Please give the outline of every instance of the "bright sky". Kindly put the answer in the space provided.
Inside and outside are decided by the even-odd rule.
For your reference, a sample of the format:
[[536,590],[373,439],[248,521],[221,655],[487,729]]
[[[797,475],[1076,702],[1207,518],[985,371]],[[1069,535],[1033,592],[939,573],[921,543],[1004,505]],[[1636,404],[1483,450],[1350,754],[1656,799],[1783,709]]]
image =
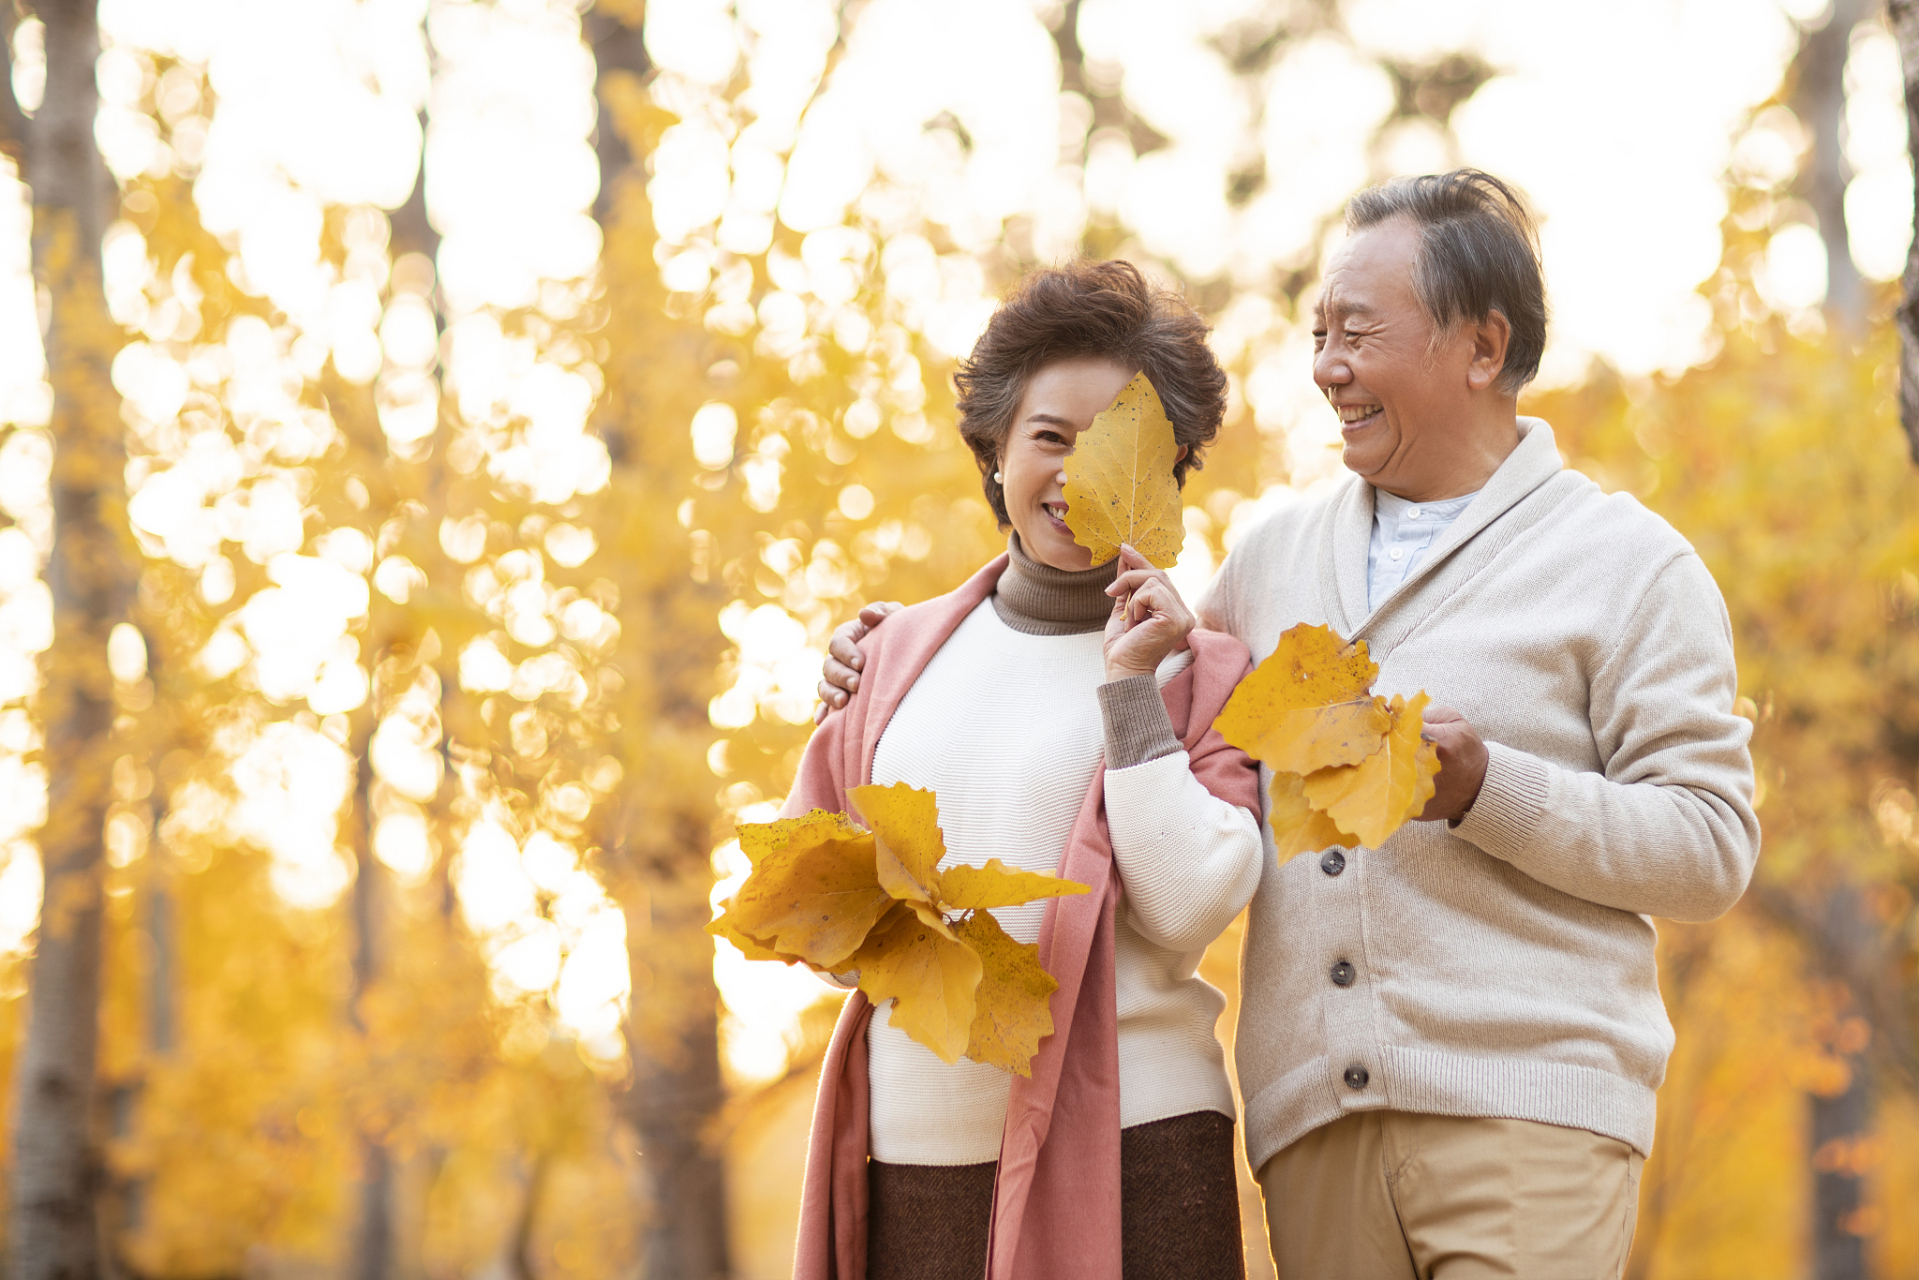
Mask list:
[[[1682,367],[1710,349],[1710,308],[1694,290],[1718,267],[1728,170],[1761,187],[1789,175],[1804,137],[1783,112],[1745,128],[1752,107],[1773,92],[1812,0],[1617,0],[1603,5],[1507,0],[1348,0],[1349,33],[1299,40],[1257,84],[1230,76],[1213,38],[1270,10],[1257,0],[1085,0],[1080,35],[1091,64],[1171,143],[1143,157],[1112,132],[1080,149],[1086,101],[1060,92],[1045,5],[1022,0],[869,0],[829,83],[819,81],[836,34],[835,0],[654,0],[645,37],[661,68],[654,98],[679,116],[652,159],[651,195],[672,288],[704,290],[731,253],[763,253],[777,221],[805,235],[805,251],[755,313],[718,283],[710,323],[780,330],[808,295],[835,306],[853,296],[849,264],[877,247],[892,307],[941,350],[964,352],[991,306],[978,260],[1018,218],[1042,258],[1069,254],[1090,214],[1117,214],[1143,248],[1196,279],[1223,276],[1242,291],[1219,320],[1221,352],[1251,365],[1244,389],[1263,428],[1288,432],[1299,484],[1328,470],[1334,426],[1310,381],[1305,330],[1258,292],[1277,270],[1315,263],[1345,197],[1374,178],[1471,162],[1518,181],[1539,205],[1554,314],[1547,379],[1575,378],[1596,355],[1632,373]],[[595,263],[592,67],[569,0],[102,0],[101,143],[115,173],[194,171],[201,217],[238,250],[240,278],[284,312],[283,324],[237,324],[223,349],[199,346],[192,290],[153,276],[139,232],[121,223],[109,238],[106,269],[116,317],[141,333],[113,369],[138,425],[132,518],[147,549],[197,570],[209,601],[231,596],[233,554],[265,564],[274,585],[250,600],[201,660],[214,673],[249,668],[260,689],[313,713],[233,745],[246,800],[228,822],[275,855],[275,882],[290,902],[317,908],[337,900],[351,874],[329,835],[347,779],[337,719],[367,696],[353,628],[375,589],[402,596],[417,569],[375,556],[361,536],[306,536],[298,464],[324,448],[334,427],[297,397],[330,353],[342,373],[375,384],[391,445],[404,453],[431,427],[436,402],[431,322],[414,275],[392,273],[383,214],[408,194],[427,107],[428,203],[445,238],[438,265],[452,314],[445,386],[465,424],[501,430],[486,465],[547,503],[603,487],[608,460],[584,429],[595,374],[502,333],[493,309],[535,305],[558,317],[578,306]],[[542,831],[516,834],[495,814],[468,835],[455,879],[469,920],[486,939],[502,992],[550,992],[564,1021],[612,1057],[627,986],[620,917],[565,845]],[[0,945],[18,946],[34,920],[40,880],[29,842],[44,787],[18,760],[34,739],[19,703],[51,631],[37,564],[48,546],[44,435],[26,428],[0,446],[0,504],[19,524],[0,533],[0,796]],[[1848,72],[1849,226],[1861,270],[1887,280],[1902,268],[1912,211],[1897,53],[1882,30],[1858,34]],[[715,703],[716,723],[804,717],[820,640],[777,606],[735,606],[722,621],[741,652],[741,686]],[[0,418],[33,427],[46,421],[20,186],[0,182]],[[428,865],[419,801],[431,793],[438,726],[429,700],[412,699],[382,728],[375,763],[396,799],[381,818],[375,852],[404,880]],[[792,1009],[820,992],[813,978],[722,952],[716,966],[736,1022],[728,1043],[737,1070],[777,1070]],[[1456,144],[1425,125],[1402,125],[1368,148],[1393,98],[1374,57],[1419,61],[1456,48],[1475,51],[1502,72],[1455,114]],[[1761,284],[1782,311],[1816,304],[1824,292],[1823,246],[1803,225],[1777,234]],[[548,616],[534,555],[497,571],[508,626],[522,639],[610,621]],[[240,450],[225,429],[183,430],[180,410],[196,388],[216,393],[239,424],[264,424],[272,449]],[[568,678],[477,645],[462,656],[462,680],[475,689]],[[181,72],[157,86],[173,146],[135,104],[152,74],[144,50],[207,68],[219,109]],[[320,219],[331,206],[352,208],[344,267],[321,260]],[[736,422],[714,411],[691,423],[696,450],[726,455]],[[1225,200],[1227,175],[1261,160],[1268,190],[1241,209]],[[593,547],[558,529],[547,554],[577,564]],[[33,93],[32,23],[25,24],[16,83]],[[719,90],[742,66],[750,86],[734,111]],[[1180,566],[1189,587],[1211,572],[1208,552]],[[957,247],[942,256],[919,231],[931,222]]]

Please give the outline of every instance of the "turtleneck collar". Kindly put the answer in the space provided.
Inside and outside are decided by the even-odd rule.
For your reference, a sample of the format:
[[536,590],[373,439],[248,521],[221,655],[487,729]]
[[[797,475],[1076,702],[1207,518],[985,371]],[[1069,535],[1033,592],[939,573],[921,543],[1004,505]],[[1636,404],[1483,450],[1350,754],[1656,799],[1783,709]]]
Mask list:
[[1033,559],[1024,550],[1016,531],[1009,536],[1009,565],[997,584],[992,600],[996,613],[1009,628],[1027,634],[1051,636],[1078,634],[1102,630],[1112,612],[1113,600],[1104,591],[1117,578],[1118,560],[1082,571],[1059,570]]

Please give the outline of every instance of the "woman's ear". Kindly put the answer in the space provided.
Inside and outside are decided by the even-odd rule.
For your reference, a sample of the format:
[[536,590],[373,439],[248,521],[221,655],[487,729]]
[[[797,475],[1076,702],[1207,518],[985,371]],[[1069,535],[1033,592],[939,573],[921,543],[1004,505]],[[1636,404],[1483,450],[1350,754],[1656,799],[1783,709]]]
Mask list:
[[1176,454],[1175,465],[1176,465],[1186,460],[1190,452],[1190,446],[1184,445],[1180,445]]

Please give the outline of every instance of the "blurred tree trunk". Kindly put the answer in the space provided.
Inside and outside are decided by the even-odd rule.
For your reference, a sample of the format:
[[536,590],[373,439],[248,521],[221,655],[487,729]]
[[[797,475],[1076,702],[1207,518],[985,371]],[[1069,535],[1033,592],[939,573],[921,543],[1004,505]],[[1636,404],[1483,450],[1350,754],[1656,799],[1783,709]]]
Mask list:
[[[619,870],[618,896],[625,911],[633,986],[627,1034],[633,1074],[621,1105],[639,1140],[648,1191],[640,1273],[649,1280],[709,1280],[729,1274],[723,1165],[715,1134],[725,1092],[720,1070],[717,1033],[719,1000],[712,973],[712,939],[706,934],[712,878],[707,825],[680,813],[682,795],[665,814],[624,803],[605,847]],[[632,143],[615,125],[615,109],[621,89],[633,89],[652,67],[642,39],[642,4],[602,2],[584,16],[584,34],[595,58],[600,188],[593,213],[609,233],[620,222],[621,185],[640,178]],[[605,427],[615,468],[612,492],[632,494],[662,487],[663,478],[632,475],[644,452],[620,437],[638,425],[615,421]],[[684,728],[677,722],[692,714],[704,727],[704,703],[697,708],[649,708],[656,718],[655,740],[671,738]],[[627,758],[627,791],[651,782],[645,758]],[[645,610],[651,602],[638,594],[626,595],[627,608]],[[628,741],[646,741],[637,724],[622,735]]]
[[[353,984],[350,1011],[355,1031],[364,1037],[368,1029],[361,1004],[379,977],[381,966],[382,870],[373,855],[372,840],[374,821],[372,790],[374,770],[370,758],[370,740],[378,719],[374,694],[368,700],[354,715],[350,747],[355,764],[355,786],[347,828],[355,862],[351,907],[355,946],[352,969]],[[379,1133],[362,1132],[359,1138],[359,1204],[352,1246],[351,1280],[389,1280],[394,1255],[393,1171],[389,1152]]]
[[[1812,146],[1800,179],[1800,190],[1814,210],[1828,257],[1827,313],[1845,334],[1863,333],[1868,299],[1866,285],[1852,259],[1843,199],[1852,174],[1842,146],[1846,98],[1844,76],[1853,30],[1866,15],[1866,0],[1832,0],[1824,25],[1804,33],[1793,67],[1791,103],[1812,135]],[[1872,1127],[1874,1071],[1865,1046],[1841,1036],[1827,1047],[1844,1069],[1843,1079],[1808,1091],[1809,1125],[1808,1153],[1812,1188],[1812,1274],[1819,1280],[1864,1280],[1868,1270],[1860,1212],[1865,1202],[1864,1171],[1851,1154],[1862,1149]],[[1845,995],[1845,1005],[1865,1015],[1872,1013],[1872,973],[1883,952],[1859,891],[1843,881],[1826,889],[1821,902],[1792,908],[1799,933],[1808,938],[1821,974]]]
[[1818,230],[1826,247],[1828,272],[1827,310],[1855,334],[1864,329],[1868,297],[1866,285],[1851,256],[1844,204],[1845,191],[1852,174],[1841,144],[1846,103],[1844,75],[1853,30],[1866,14],[1866,0],[1832,0],[1824,25],[1805,33],[1793,64],[1792,105],[1814,138],[1811,152],[1801,178],[1802,193],[1817,214]]
[[[1865,1201],[1864,1170],[1853,1156],[1871,1134],[1874,1080],[1866,1044],[1839,1033],[1827,1048],[1845,1069],[1843,1084],[1836,1090],[1811,1090],[1809,1147],[1812,1169],[1814,1223],[1812,1244],[1815,1280],[1867,1280],[1864,1232],[1858,1215]],[[1840,970],[1847,1009],[1864,1004],[1851,997],[1852,980],[1878,949],[1858,891],[1844,884],[1826,895],[1824,920],[1814,923],[1822,932],[1824,968]]]
[[[1901,342],[1899,405],[1901,422],[1907,436],[1911,456],[1919,463],[1919,234],[1915,234],[1902,280],[1902,299],[1895,316]],[[1909,132],[1909,147],[1914,153],[1915,175],[1919,177],[1919,0],[1887,0],[1888,21],[1900,52]],[[1919,198],[1915,198],[1915,230],[1919,233]]]
[[9,1237],[11,1271],[16,1280],[92,1280],[100,1271],[95,1202],[100,1176],[94,1109],[104,865],[103,834],[114,754],[114,688],[107,662],[107,634],[126,614],[132,591],[134,552],[125,530],[124,440],[108,368],[121,339],[107,313],[99,252],[112,186],[94,141],[98,28],[94,0],[46,0],[35,8],[45,25],[46,95],[26,134],[26,176],[33,192],[32,256],[36,281],[51,303],[44,345],[54,402],[51,427],[56,454],[51,479],[56,541],[45,573],[54,598],[55,642],[47,654],[40,702],[49,793],[48,818],[40,837],[46,890],[30,981],[31,1009],[20,1067]]

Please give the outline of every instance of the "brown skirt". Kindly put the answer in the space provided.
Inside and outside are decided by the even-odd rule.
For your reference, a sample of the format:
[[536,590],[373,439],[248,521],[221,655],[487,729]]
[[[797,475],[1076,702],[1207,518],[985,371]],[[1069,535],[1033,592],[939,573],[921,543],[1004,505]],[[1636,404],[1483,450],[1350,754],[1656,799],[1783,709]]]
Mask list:
[[[1130,1127],[1121,1133],[1123,1280],[1245,1280],[1231,1119],[1209,1110]],[[869,1161],[868,1280],[980,1280],[984,1275],[996,1163],[955,1166],[903,1165]]]

